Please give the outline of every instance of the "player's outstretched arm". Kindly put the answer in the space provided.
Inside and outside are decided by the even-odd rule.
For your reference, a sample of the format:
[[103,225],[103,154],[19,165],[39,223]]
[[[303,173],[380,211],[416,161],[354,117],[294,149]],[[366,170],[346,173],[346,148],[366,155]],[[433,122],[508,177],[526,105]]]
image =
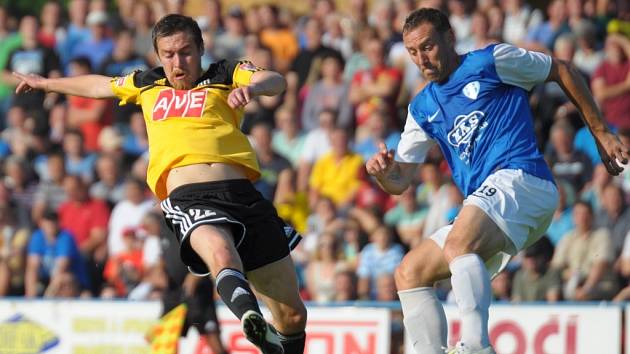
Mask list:
[[622,144],[618,137],[611,132],[603,118],[586,83],[576,68],[571,64],[554,58],[547,81],[556,81],[581,113],[582,117],[596,140],[602,161],[610,174],[617,175],[624,170],[619,163],[626,164],[630,157],[630,148]]
[[29,91],[34,89],[49,92],[53,92],[84,97],[95,98],[114,98],[115,96],[111,88],[110,81],[112,78],[100,75],[89,75],[60,78],[45,78],[41,76],[32,74],[26,75],[14,72],[13,75],[21,81],[17,86],[15,92],[18,94]]
[[384,143],[380,143],[378,152],[371,157],[366,163],[366,169],[369,174],[375,177],[382,189],[391,194],[402,194],[409,186],[418,164],[414,163],[402,163],[394,160],[394,150],[388,150]]

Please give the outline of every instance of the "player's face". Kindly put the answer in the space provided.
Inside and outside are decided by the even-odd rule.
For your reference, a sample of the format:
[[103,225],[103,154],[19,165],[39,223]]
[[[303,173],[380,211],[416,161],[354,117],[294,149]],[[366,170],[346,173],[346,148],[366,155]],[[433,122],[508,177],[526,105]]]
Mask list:
[[170,84],[176,89],[191,89],[196,80],[201,76],[201,54],[191,35],[186,32],[179,32],[169,36],[157,39],[157,54],[160,61],[163,66],[166,76]]
[[421,71],[424,78],[430,81],[442,82],[449,76],[452,69],[449,64],[454,60],[451,56],[456,55],[453,48],[454,42],[454,37],[452,31],[441,34],[429,23],[422,23],[421,25],[403,34],[403,42],[410,55],[412,60],[418,67]]

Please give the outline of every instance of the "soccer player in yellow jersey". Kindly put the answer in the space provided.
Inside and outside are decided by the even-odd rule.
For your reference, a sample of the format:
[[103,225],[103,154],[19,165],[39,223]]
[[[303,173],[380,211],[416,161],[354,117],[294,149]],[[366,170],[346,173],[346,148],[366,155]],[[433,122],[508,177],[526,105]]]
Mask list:
[[[217,291],[230,310],[240,319],[246,337],[266,354],[300,354],[304,351],[306,310],[299,296],[295,269],[289,253],[299,238],[277,215],[275,208],[254,189],[251,182],[260,176],[255,155],[245,135],[239,130],[244,106],[256,95],[279,95],[287,85],[281,74],[260,69],[249,62],[223,61],[213,63],[204,73],[200,67],[203,44],[200,28],[192,18],[180,15],[167,15],[156,24],[153,31],[153,44],[162,67],[117,78],[95,75],[50,79],[34,75],[15,74],[22,82],[16,87],[16,94],[36,89],[92,98],[119,98],[122,104],[136,104],[142,107],[149,137],[150,161],[146,181],[159,199],[168,224],[179,237],[181,259],[194,274],[212,274],[216,281]],[[251,288],[250,283],[270,310],[274,319],[275,329],[264,320]]]

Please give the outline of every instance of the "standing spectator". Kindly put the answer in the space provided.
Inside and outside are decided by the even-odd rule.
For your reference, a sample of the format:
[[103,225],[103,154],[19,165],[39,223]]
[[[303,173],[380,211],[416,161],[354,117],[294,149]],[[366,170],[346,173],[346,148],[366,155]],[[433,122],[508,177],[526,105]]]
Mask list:
[[68,199],[59,208],[59,223],[62,228],[67,230],[72,234],[81,253],[89,268],[89,274],[92,281],[91,288],[93,296],[99,294],[102,281],[102,269],[105,263],[107,254],[107,227],[109,219],[109,210],[103,201],[90,198],[85,183],[77,176],[68,175],[64,179],[63,185]]
[[62,286],[68,283],[75,284],[79,290],[89,289],[89,277],[73,236],[66,230],[60,228],[57,214],[51,211],[46,211],[39,222],[39,229],[34,232],[28,246],[28,255],[25,279],[25,296],[32,297],[42,295],[48,297],[58,297],[62,291]]
[[605,47],[605,57],[603,62],[598,66],[593,75],[591,83],[593,94],[595,98],[600,105],[605,118],[608,123],[620,129],[626,129],[630,127],[630,39],[619,34],[611,34],[606,38]]
[[366,55],[372,68],[365,70],[361,70],[355,73],[350,88],[349,100],[355,106],[355,112],[357,136],[364,136],[357,130],[365,129],[365,123],[371,114],[380,104],[384,104],[387,109],[388,115],[392,120],[392,127],[399,127],[399,121],[396,117],[395,105],[399,90],[402,77],[401,73],[395,68],[387,66],[385,62],[383,43],[377,38],[370,38],[366,44]]
[[[91,98],[75,96],[68,96],[67,127],[80,130],[83,136],[83,149],[88,152],[93,152],[98,151],[98,138],[100,133],[104,126],[111,124],[111,103],[105,100],[100,100]],[[76,57],[70,61],[69,71],[71,76],[89,75],[92,71],[90,61],[85,57]]]
[[65,68],[71,59],[75,56],[75,52],[83,42],[89,40],[90,36],[90,30],[86,25],[86,20],[89,2],[88,0],[70,0],[68,3],[69,24],[68,24],[66,37],[62,40],[58,42],[56,48],[61,57],[61,61],[64,67]]
[[361,252],[357,274],[359,278],[358,289],[360,299],[374,299],[376,294],[376,281],[378,277],[384,274],[388,274],[393,275],[395,270],[400,263],[404,254],[402,246],[393,242],[393,236],[390,230],[384,226],[380,226],[375,229],[370,236],[370,242],[365,246]]
[[329,109],[338,112],[337,125],[348,129],[352,129],[352,114],[351,107],[348,102],[349,85],[343,81],[342,75],[344,63],[342,58],[336,55],[326,54],[321,57],[321,63],[318,71],[321,77],[311,85],[306,96],[302,113],[302,129],[309,131],[317,128],[319,114],[324,110]]
[[96,171],[97,181],[90,186],[89,193],[91,198],[103,200],[112,207],[124,198],[125,191],[124,180],[121,175],[120,164],[114,157],[108,154],[104,154],[99,157],[96,163]]
[[612,269],[612,264],[615,260],[614,251],[609,232],[605,229],[593,229],[593,215],[591,206],[585,202],[579,201],[574,206],[573,215],[576,228],[571,232],[562,238],[556,249],[551,264],[552,268],[561,273],[564,284],[563,295],[566,300],[609,300],[617,293],[617,283],[616,276]]
[[89,26],[91,36],[89,39],[81,41],[73,54],[73,58],[85,56],[89,59],[92,68],[99,68],[106,58],[107,58],[112,54],[114,46],[112,39],[108,37],[108,17],[105,12],[98,10],[94,10],[89,13],[86,19],[86,25]]
[[[148,63],[144,55],[140,55],[135,51],[134,44],[134,34],[132,30],[124,28],[115,32],[114,39],[114,48],[111,56],[107,57],[99,68],[95,68],[101,74],[112,77],[121,77],[129,74],[136,70],[145,70],[149,68]],[[115,98],[113,108],[113,122],[117,127],[122,128],[129,124],[130,117],[138,108],[127,105],[119,105],[120,100]]]
[[[213,56],[217,58],[237,60],[243,58],[244,54],[245,37],[246,31],[245,33],[244,15],[240,7],[236,6],[230,8],[225,18],[225,31],[216,35],[214,42],[214,48]],[[256,64],[260,66],[257,62]]]
[[[41,45],[37,39],[37,35],[39,26],[36,18],[31,16],[24,16],[20,22],[20,33],[22,40],[22,46],[12,51],[9,55],[6,68],[8,72],[18,72],[22,74],[34,74],[46,77],[56,77],[60,76],[60,68],[59,59],[54,51]],[[46,93],[42,91],[32,91],[22,95],[18,95],[14,97],[13,104],[24,108],[28,115],[33,117],[35,122],[34,132],[39,135],[44,135],[47,133],[49,124],[46,110],[52,107],[52,103],[57,95],[54,93]],[[7,75],[6,79],[14,85],[18,83],[13,76]]]
[[348,133],[342,128],[335,128],[331,135],[331,151],[323,156],[315,163],[310,179],[310,184],[309,201],[313,206],[319,198],[323,196],[331,199],[339,209],[347,209],[351,207],[357,192],[360,185],[360,181],[359,174],[362,168],[363,161],[360,155],[354,153],[349,150],[349,144]]
[[40,17],[41,23],[41,27],[38,34],[38,40],[43,46],[53,50],[55,49],[59,39],[66,37],[65,29],[60,25],[62,12],[60,3],[55,1],[47,1],[42,8]]
[[125,241],[123,238],[123,231],[125,230],[138,228],[146,214],[151,210],[153,201],[146,198],[146,182],[133,178],[126,180],[125,187],[125,198],[116,204],[112,211],[109,221],[107,241],[109,257],[117,255],[125,249]]
[[610,183],[604,187],[602,195],[602,207],[596,215],[595,219],[595,223],[597,227],[605,228],[609,231],[615,255],[618,255],[622,249],[626,235],[630,229],[630,210],[624,198],[624,193],[621,187],[614,183]]
[[321,59],[327,56],[334,56],[343,60],[341,53],[334,49],[324,46],[321,41],[322,35],[322,28],[320,22],[314,18],[310,18],[305,25],[306,46],[297,52],[297,55],[291,63],[290,72],[287,78],[289,85],[287,91],[299,95],[302,88],[307,82],[313,65],[321,66]]
[[46,175],[40,175],[40,182],[37,187],[34,198],[34,202],[32,212],[32,219],[34,223],[38,223],[45,210],[57,210],[59,207],[67,198],[66,193],[63,187],[63,181],[66,175],[64,156],[60,151],[52,151],[47,155],[46,164]]
[[550,269],[550,263],[553,256],[554,248],[547,237],[543,237],[524,250],[521,268],[515,273],[513,281],[512,300],[516,302],[544,301],[551,302],[556,302],[560,300],[561,288],[561,283],[560,274]]
[[533,50],[543,52],[551,52],[554,46],[555,41],[557,37],[566,32],[570,32],[570,28],[567,22],[568,18],[565,0],[552,0],[547,7],[548,20],[529,30],[522,46],[529,50]]
[[290,162],[273,151],[271,143],[272,137],[271,128],[264,123],[258,123],[252,127],[250,135],[261,172],[261,177],[254,184],[255,188],[268,200],[273,201],[275,194],[277,188],[287,188],[286,185],[292,183],[292,172]]
[[553,149],[551,153],[547,155],[547,160],[556,179],[564,180],[570,184],[575,192],[579,193],[591,178],[593,169],[589,158],[581,152],[574,149],[573,145],[574,135],[573,128],[567,121],[557,121],[551,128],[550,138]]
[[543,15],[540,10],[532,8],[525,0],[506,0],[500,2],[505,12],[505,18],[503,30],[503,36],[506,42],[513,44],[517,44],[524,40],[530,30],[539,26],[543,21]]

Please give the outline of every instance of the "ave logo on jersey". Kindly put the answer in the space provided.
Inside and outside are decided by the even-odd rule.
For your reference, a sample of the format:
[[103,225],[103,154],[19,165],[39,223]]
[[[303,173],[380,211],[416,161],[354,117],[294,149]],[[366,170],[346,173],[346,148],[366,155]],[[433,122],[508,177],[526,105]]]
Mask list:
[[465,96],[473,100],[477,99],[478,95],[480,91],[480,85],[479,81],[474,81],[467,84],[463,87],[462,92]]
[[206,90],[183,90],[167,89],[160,92],[155,102],[152,112],[152,120],[157,121],[175,117],[201,117],[206,98]]

